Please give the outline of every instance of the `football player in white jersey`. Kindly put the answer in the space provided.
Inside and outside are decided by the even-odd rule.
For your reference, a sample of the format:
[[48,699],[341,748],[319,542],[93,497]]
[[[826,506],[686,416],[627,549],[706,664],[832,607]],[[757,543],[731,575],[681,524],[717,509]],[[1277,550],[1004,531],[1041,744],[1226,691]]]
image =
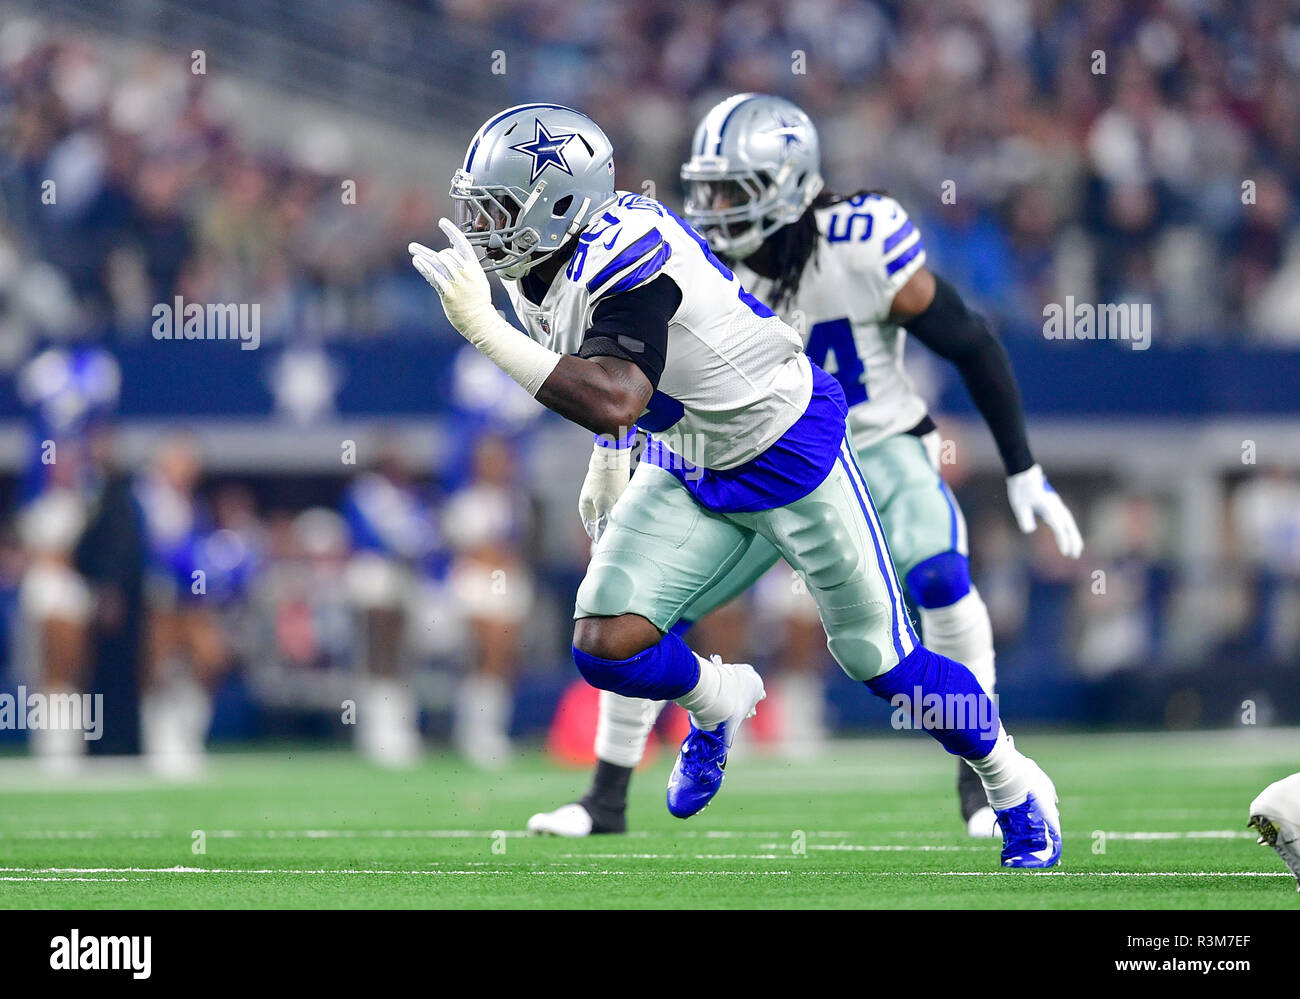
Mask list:
[[[787,99],[742,93],[717,104],[699,124],[682,176],[687,186],[686,217],[730,264],[745,286],[803,334],[809,357],[837,379],[845,394],[858,462],[878,511],[898,575],[918,608],[925,647],[966,664],[989,693],[994,690],[994,647],[988,612],[970,578],[965,519],[938,471],[939,434],[902,364],[907,332],[955,365],[995,438],[1007,472],[1009,499],[1022,531],[1034,531],[1036,514],[1049,525],[1063,554],[1077,558],[1083,545],[1075,522],[1030,455],[1019,391],[1004,350],[979,316],[967,308],[951,285],[928,270],[920,233],[895,199],[866,191],[847,198],[822,191],[818,135],[809,117]],[[591,787],[581,801],[530,818],[529,830],[571,836],[625,831],[627,786],[661,705],[638,703],[603,694],[596,742],[597,764]],[[729,574],[682,615],[687,624],[753,584],[778,558],[771,546],[756,546]],[[971,836],[996,836],[997,827],[976,773],[958,762],[961,815]],[[610,475],[599,503],[588,501],[582,515],[590,533],[600,532],[592,510],[609,505],[622,483]]]
[[[638,425],[656,435],[617,501],[594,512],[607,521],[576,599],[573,657],[585,680],[603,691],[652,703],[673,700],[689,711],[691,726],[668,781],[669,813],[687,819],[707,806],[721,786],[727,754],[737,729],[765,694],[753,667],[695,655],[674,630],[686,610],[745,558],[755,544],[769,545],[800,573],[817,603],[832,654],[847,673],[893,704],[976,771],[1004,832],[1003,866],[1048,868],[1059,861],[1061,840],[1055,788],[1046,774],[1014,746],[997,716],[996,705],[966,666],[921,646],[911,625],[880,524],[856,461],[840,383],[807,360],[800,335],[748,292],[696,231],[655,200],[614,190],[612,145],[595,123],[577,111],[552,104],[529,104],[498,113],[477,132],[451,185],[460,223],[440,222],[452,245],[440,251],[411,243],[413,264],[437,290],[450,322],[465,338],[547,407],[598,433],[592,464],[599,482],[607,465],[620,466]],[[524,332],[503,318],[492,305],[486,269],[501,273]]]

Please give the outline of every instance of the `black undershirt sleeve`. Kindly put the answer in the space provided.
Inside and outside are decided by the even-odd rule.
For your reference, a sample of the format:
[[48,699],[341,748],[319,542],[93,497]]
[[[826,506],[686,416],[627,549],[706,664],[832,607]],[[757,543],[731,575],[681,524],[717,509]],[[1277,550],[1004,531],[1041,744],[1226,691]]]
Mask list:
[[930,349],[956,367],[972,399],[994,438],[1008,475],[1024,471],[1034,464],[1028,441],[1020,393],[1005,349],[980,315],[967,307],[953,287],[940,276],[935,275],[935,296],[929,307],[918,316],[902,323],[908,332]]
[[656,390],[666,362],[668,327],[681,302],[681,291],[669,276],[662,274],[652,281],[632,290],[608,296],[598,303],[594,312],[592,325],[586,333],[578,353],[578,357],[613,356],[636,364]]

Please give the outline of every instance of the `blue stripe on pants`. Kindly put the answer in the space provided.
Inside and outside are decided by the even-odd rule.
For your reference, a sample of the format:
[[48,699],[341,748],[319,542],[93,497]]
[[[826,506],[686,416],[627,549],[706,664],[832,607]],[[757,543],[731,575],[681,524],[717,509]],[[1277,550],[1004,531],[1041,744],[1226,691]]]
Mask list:
[[869,523],[873,528],[873,538],[878,534],[878,546],[884,548],[886,587],[900,614],[906,630],[903,644],[907,653],[920,642],[914,630],[902,596],[902,590],[893,568],[892,554],[889,548],[887,537],[870,498],[870,493],[847,438],[841,445],[841,456],[855,486],[855,492],[860,492],[859,498]]
[[885,580],[890,599],[892,623],[891,627],[894,648],[900,661],[905,657],[899,624],[899,605],[889,579],[892,571],[884,553],[872,519],[868,513],[864,498],[852,476],[845,458],[841,455],[838,460],[845,470],[869,531],[875,550],[878,568]]

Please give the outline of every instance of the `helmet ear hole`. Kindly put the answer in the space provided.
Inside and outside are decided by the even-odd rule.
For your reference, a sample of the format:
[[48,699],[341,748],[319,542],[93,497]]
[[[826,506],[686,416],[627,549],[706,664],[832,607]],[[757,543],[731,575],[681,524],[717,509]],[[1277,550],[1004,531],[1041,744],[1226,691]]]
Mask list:
[[567,213],[573,202],[573,195],[568,195],[557,200],[553,207],[552,211],[553,217],[562,217]]
[[805,183],[807,177],[807,173],[806,171],[799,174],[796,183],[798,187],[802,187]]

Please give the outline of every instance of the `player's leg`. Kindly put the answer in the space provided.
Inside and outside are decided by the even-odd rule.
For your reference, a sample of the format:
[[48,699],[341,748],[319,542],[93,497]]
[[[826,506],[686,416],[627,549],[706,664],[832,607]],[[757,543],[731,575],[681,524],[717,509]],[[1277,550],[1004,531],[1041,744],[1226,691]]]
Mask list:
[[629,697],[675,701],[690,712],[692,726],[669,783],[669,809],[682,818],[698,812],[720,785],[727,751],[738,727],[764,696],[761,678],[748,664],[728,664],[696,655],[672,629],[698,597],[725,577],[747,553],[756,536],[753,531],[702,508],[673,475],[650,464],[641,464],[613,512],[576,597],[574,657],[580,672],[595,687]]
[[1260,793],[1251,804],[1249,825],[1260,832],[1259,844],[1272,846],[1297,880],[1297,887],[1300,891],[1300,772],[1271,784]]
[[[549,812],[535,814],[528,820],[528,832],[576,837],[626,831],[627,794],[633,772],[643,758],[649,734],[667,701],[628,697],[603,689],[599,698],[599,714],[594,747],[597,759],[589,789],[579,800]],[[691,602],[670,630],[681,639],[696,621],[733,600],[752,586],[780,557],[774,548],[762,537],[754,537],[745,553],[732,568]]]
[[[924,438],[900,434],[858,451],[859,467],[875,502],[898,575],[919,612],[922,638],[927,649],[965,664],[988,694],[993,695],[995,679],[993,633],[987,609],[971,581],[965,520],[951,492],[939,473],[938,457],[939,437],[935,430]],[[986,801],[980,780],[968,766],[958,762],[958,787],[962,818],[972,836],[998,836],[995,815]]]
[[921,646],[911,625],[881,526],[847,437],[836,465],[823,483],[802,499],[780,509],[732,516],[763,534],[801,574],[818,605],[830,651],[846,672],[895,706],[906,725],[923,728],[949,752],[966,760],[979,774],[1004,831],[1003,865],[1015,867],[1049,867],[1059,859],[1060,835],[1055,790],[1045,772],[1017,750],[1001,726],[996,705],[966,666]]

